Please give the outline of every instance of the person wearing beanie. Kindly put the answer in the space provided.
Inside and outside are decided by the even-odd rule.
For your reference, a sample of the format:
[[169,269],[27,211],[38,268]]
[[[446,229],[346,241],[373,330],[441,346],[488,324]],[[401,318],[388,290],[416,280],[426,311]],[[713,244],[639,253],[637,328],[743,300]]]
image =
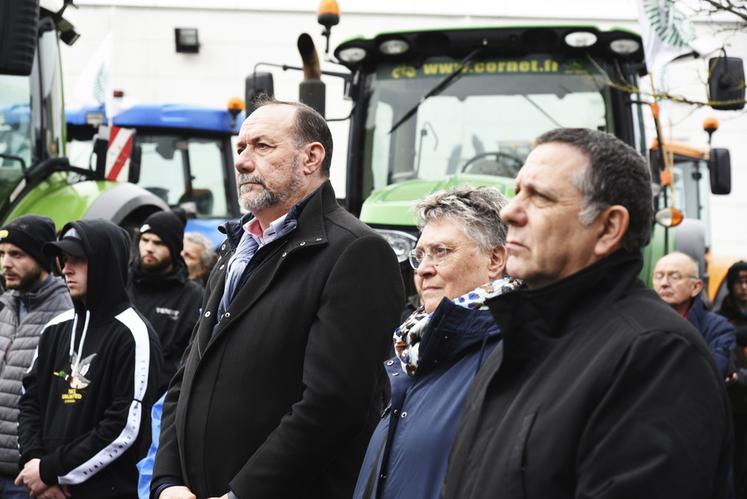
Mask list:
[[104,219],[72,221],[63,228],[61,238],[44,246],[45,254],[58,257],[74,307],[48,322],[40,338],[34,361],[24,377],[18,422],[18,435],[21,471],[16,478],[16,485],[24,485],[33,497],[89,499],[129,499],[135,496],[137,478],[136,463],[145,453],[150,442],[150,410],[157,397],[157,386],[161,368],[161,357],[157,336],[146,320],[134,309],[125,291],[130,251],[130,237],[125,230]]
[[18,218],[0,229],[0,259],[6,287],[0,298],[0,492],[1,498],[29,498],[26,487],[14,485],[14,478],[18,472],[20,455],[18,450],[17,425],[23,376],[30,366],[43,328],[52,319],[73,306],[64,282],[61,278],[51,275],[51,259],[43,254],[42,248],[46,242],[55,241],[55,227],[53,221],[45,217],[28,215]]
[[156,212],[148,217],[140,228],[137,240],[139,254],[131,265],[130,270],[127,291],[136,309],[145,316],[159,336],[164,361],[160,384],[163,391],[176,371],[183,353],[189,341],[192,330],[198,319],[203,293],[202,287],[188,279],[187,267],[181,255],[183,247],[184,228],[186,224],[186,216],[183,210]]
[[738,498],[745,497],[747,492],[747,261],[738,261],[729,268],[726,279],[728,293],[725,297],[718,312],[734,325],[736,332],[736,347],[734,351],[734,372],[727,381],[732,405],[735,440],[734,465],[735,471],[735,488]]

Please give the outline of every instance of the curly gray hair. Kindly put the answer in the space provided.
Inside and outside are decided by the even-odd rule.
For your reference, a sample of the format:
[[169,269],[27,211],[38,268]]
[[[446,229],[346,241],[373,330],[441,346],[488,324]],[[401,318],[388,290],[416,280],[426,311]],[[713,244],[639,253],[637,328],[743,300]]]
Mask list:
[[418,226],[421,230],[429,223],[446,219],[452,220],[462,226],[467,236],[476,243],[485,251],[492,251],[495,247],[506,244],[506,237],[507,227],[500,217],[500,210],[507,204],[507,200],[497,189],[490,187],[476,187],[466,186],[438,192],[431,194],[416,205],[415,209],[418,220]]

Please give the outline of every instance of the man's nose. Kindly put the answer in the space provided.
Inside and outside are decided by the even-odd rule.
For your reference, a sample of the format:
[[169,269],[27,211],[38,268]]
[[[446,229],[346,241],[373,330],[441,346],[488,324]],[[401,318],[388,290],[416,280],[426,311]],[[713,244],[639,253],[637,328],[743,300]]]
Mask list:
[[522,203],[517,195],[503,207],[500,212],[500,218],[505,224],[522,225],[525,218],[522,214],[523,212],[520,205]]
[[245,150],[238,157],[235,164],[235,168],[238,173],[250,173],[254,171],[254,164],[249,152]]

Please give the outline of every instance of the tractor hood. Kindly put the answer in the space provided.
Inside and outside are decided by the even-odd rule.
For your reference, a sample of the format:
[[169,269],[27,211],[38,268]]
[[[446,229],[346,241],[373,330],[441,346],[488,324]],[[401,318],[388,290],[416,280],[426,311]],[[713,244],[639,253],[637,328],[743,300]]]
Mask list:
[[468,185],[476,187],[481,186],[487,186],[494,187],[507,197],[512,197],[514,192],[514,180],[509,178],[484,175],[462,174],[445,177],[438,180],[424,180],[420,179],[410,180],[393,184],[373,192],[363,204],[361,211],[360,219],[367,224],[377,226],[416,226],[414,207],[418,202],[431,193],[456,187]]

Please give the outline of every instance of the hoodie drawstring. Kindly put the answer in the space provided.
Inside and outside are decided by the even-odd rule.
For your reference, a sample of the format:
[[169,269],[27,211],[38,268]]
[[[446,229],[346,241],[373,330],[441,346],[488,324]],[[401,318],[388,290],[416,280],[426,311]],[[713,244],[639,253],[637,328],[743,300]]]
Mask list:
[[[90,317],[90,313],[87,309],[82,333],[78,348],[77,355],[75,358],[75,365],[70,365],[74,373],[77,373],[82,355],[82,350],[87,332]],[[73,328],[71,336],[69,352],[70,358],[72,363],[74,353],[76,353],[74,349],[74,340],[77,329],[78,316],[77,312],[74,316],[73,324]]]

